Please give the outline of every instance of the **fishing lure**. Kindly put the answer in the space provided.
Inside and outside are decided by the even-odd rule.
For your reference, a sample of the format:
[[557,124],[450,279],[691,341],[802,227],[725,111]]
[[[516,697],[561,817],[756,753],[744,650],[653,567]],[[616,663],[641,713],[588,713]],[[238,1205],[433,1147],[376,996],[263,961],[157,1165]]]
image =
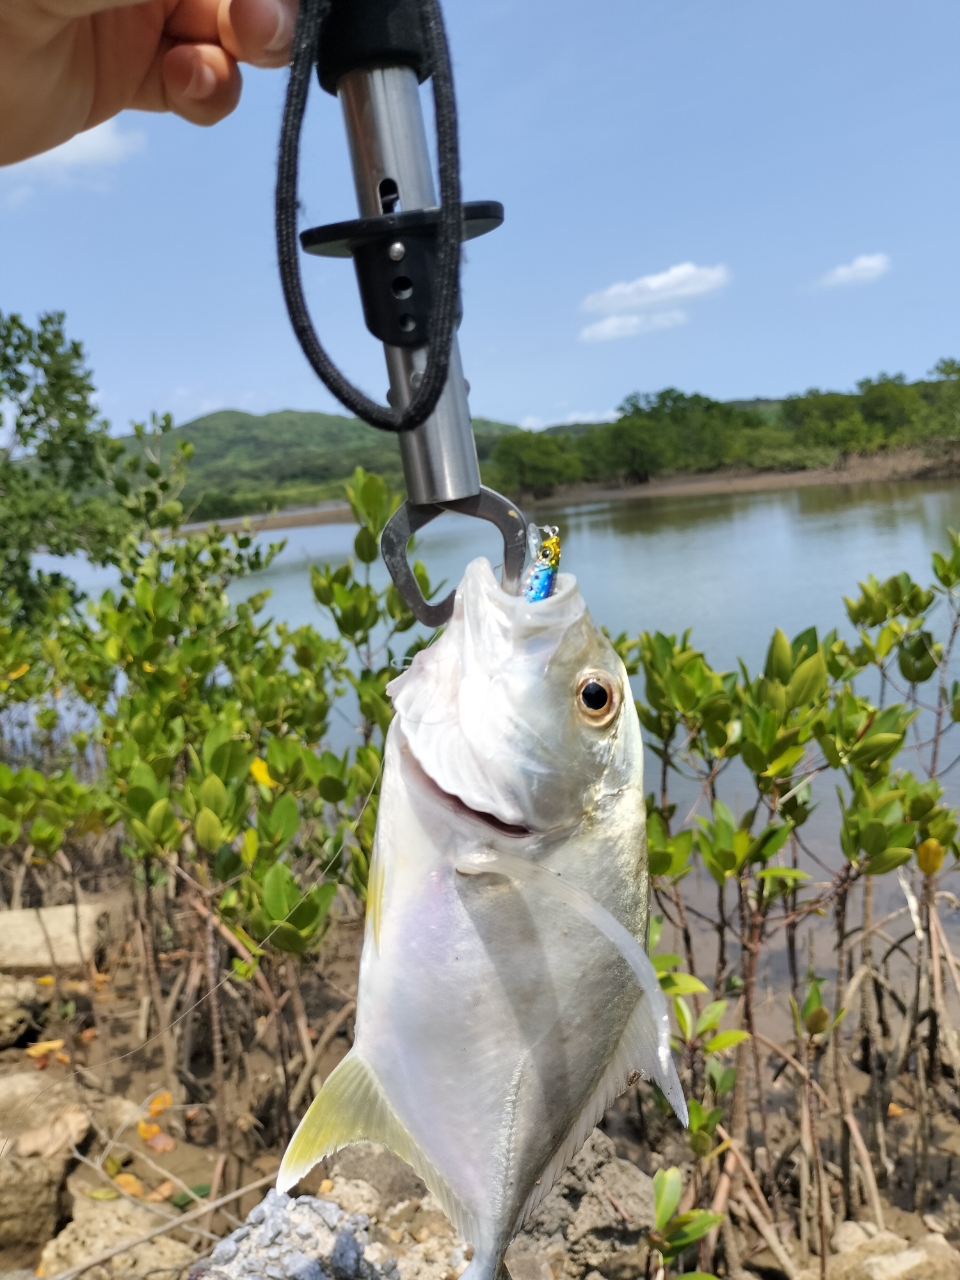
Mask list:
[[[531,523],[528,527],[528,545],[530,556],[533,561],[525,576],[522,592],[527,602],[538,602],[549,598],[555,591],[561,553],[560,549],[559,530],[558,526],[545,526],[541,529]],[[547,536],[541,539],[541,532]]]

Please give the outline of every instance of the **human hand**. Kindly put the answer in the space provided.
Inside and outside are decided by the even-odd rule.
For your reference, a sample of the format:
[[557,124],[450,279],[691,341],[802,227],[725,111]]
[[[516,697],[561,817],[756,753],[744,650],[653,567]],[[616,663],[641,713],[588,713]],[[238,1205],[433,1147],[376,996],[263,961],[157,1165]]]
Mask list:
[[260,67],[280,67],[288,62],[296,15],[296,0],[148,0],[139,4],[125,0],[0,0],[0,164],[10,164],[51,148],[127,109],[170,111],[197,125],[213,125],[234,110],[241,92],[240,60]]

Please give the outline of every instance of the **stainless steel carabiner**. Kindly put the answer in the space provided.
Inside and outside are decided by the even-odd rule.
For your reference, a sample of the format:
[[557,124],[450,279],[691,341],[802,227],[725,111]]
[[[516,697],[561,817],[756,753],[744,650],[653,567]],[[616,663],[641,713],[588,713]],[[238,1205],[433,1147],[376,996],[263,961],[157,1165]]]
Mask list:
[[510,501],[491,489],[481,486],[479,494],[471,497],[442,503],[424,504],[403,503],[387,523],[381,538],[381,550],[384,560],[401,597],[419,621],[434,628],[445,624],[452,614],[456,592],[452,590],[440,604],[432,604],[425,600],[407,558],[407,549],[410,537],[446,510],[490,521],[500,530],[505,542],[500,584],[507,593],[516,594],[519,590],[526,550],[526,528],[523,516]]

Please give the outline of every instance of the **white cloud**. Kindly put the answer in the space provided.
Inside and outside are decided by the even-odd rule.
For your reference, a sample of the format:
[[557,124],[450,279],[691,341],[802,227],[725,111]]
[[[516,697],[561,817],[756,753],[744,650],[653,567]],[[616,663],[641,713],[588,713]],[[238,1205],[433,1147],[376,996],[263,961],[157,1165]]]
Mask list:
[[825,274],[819,282],[821,288],[825,288],[868,283],[878,279],[890,269],[891,258],[885,253],[858,255],[851,263],[838,266]]
[[85,168],[116,165],[145,147],[145,135],[139,132],[122,132],[115,118],[77,135],[52,150],[30,158],[13,168],[20,171],[41,172],[61,175]]
[[675,309],[648,315],[612,315],[603,320],[591,324],[582,329],[579,336],[583,342],[602,342],[675,327],[684,324],[689,317],[683,310]]
[[618,420],[621,415],[615,410],[605,411],[574,411],[567,414],[562,420],[562,425],[589,423],[605,423]]
[[615,410],[597,411],[593,409],[583,411],[570,411],[559,419],[554,416],[547,418],[537,415],[529,415],[520,420],[519,426],[525,430],[532,431],[539,431],[544,429],[548,426],[561,426],[592,423],[600,424],[616,421],[621,415]]
[[661,305],[677,299],[696,296],[716,290],[729,282],[731,274],[725,265],[702,267],[690,262],[675,265],[660,273],[643,276],[631,282],[619,282],[588,296],[581,305],[584,311],[605,314],[618,314]]
[[37,181],[60,183],[70,182],[81,176],[95,175],[104,169],[115,166],[143,150],[146,144],[146,136],[140,131],[121,131],[116,119],[111,119],[72,138],[56,148],[0,170],[0,176],[13,180],[13,185],[7,192],[4,202],[9,208],[21,204],[32,195]]

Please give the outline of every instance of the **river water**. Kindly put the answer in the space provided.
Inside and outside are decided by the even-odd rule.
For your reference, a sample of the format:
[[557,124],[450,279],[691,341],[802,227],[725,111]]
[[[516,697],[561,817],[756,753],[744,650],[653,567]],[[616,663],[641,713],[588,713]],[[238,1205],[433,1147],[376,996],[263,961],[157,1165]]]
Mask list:
[[[654,630],[677,633],[692,627],[694,643],[715,667],[729,670],[741,656],[751,669],[762,663],[772,629],[779,626],[791,637],[811,624],[849,634],[842,597],[858,594],[858,582],[871,573],[881,579],[904,569],[923,583],[931,579],[931,551],[947,547],[947,527],[960,528],[960,482],[876,482],[853,485],[828,485],[776,491],[597,502],[537,508],[536,520],[560,525],[564,571],[576,574],[594,619],[614,633]],[[340,563],[352,553],[353,525],[331,523],[257,535],[263,545],[284,540],[287,544],[266,571],[234,584],[229,592],[236,601],[268,587],[266,614],[294,626],[308,623],[327,629],[313,597],[308,576],[310,564]],[[424,560],[434,582],[456,583],[469,559],[482,553],[497,565],[501,554],[496,531],[484,522],[446,514],[421,532],[415,554]],[[114,583],[113,571],[96,570],[78,558],[37,557],[38,568],[65,570],[91,595]],[[386,571],[374,565],[373,581],[384,584]]]
[[[751,669],[762,663],[770,635],[778,625],[791,637],[809,625],[849,633],[842,596],[859,594],[857,583],[871,572],[881,579],[904,569],[923,582],[929,581],[931,551],[946,548],[948,527],[960,527],[960,483],[899,482],[808,487],[795,490],[599,502],[537,509],[536,521],[560,525],[564,570],[576,574],[594,619],[614,632],[693,630],[693,641],[715,666],[729,670],[741,656]],[[267,612],[291,624],[322,623],[309,586],[309,564],[342,561],[351,551],[353,526],[321,525],[262,535],[264,543],[286,537],[287,545],[267,571],[234,586],[237,599],[268,586],[272,593]],[[479,521],[447,515],[422,531],[416,553],[426,564],[433,580],[455,584],[469,558],[483,553],[496,565],[500,557],[496,531]]]
[[[931,552],[948,547],[947,527],[960,528],[960,483],[899,482],[813,487],[768,492],[611,501],[538,508],[536,521],[560,525],[563,569],[576,575],[593,617],[614,633],[657,629],[672,634],[692,628],[692,641],[716,668],[730,670],[741,657],[753,673],[762,667],[770,635],[778,625],[791,638],[813,623],[822,635],[833,628],[852,639],[842,597],[859,595],[858,583],[871,573],[881,580],[904,569],[924,585],[932,580]],[[237,596],[270,587],[268,611],[290,623],[321,622],[309,585],[309,564],[340,561],[351,552],[353,527],[325,525],[286,531],[287,545],[266,572],[235,586]],[[447,515],[422,532],[417,550],[435,581],[456,582],[469,558],[478,554],[500,560],[496,532],[481,522]],[[807,844],[833,870],[842,864],[837,837],[839,812],[831,776],[814,783],[815,809],[803,831]],[[789,1033],[785,1002],[773,998],[787,983],[787,960],[781,933],[765,950],[760,975],[764,1011],[778,1032]],[[803,926],[804,951],[830,972],[833,946],[832,922],[826,918]],[[752,782],[739,765],[722,778],[721,794],[738,816],[756,802]],[[698,864],[683,895],[710,920],[716,917],[716,887]],[[675,777],[670,794],[678,803],[677,819],[686,826],[702,808],[697,787]],[[891,875],[876,884],[876,915],[904,906],[898,879]],[[702,976],[713,970],[713,932],[695,921],[697,958]],[[354,731],[345,718],[334,717],[330,737],[344,746]],[[800,864],[815,882],[826,882],[823,866],[803,855]],[[654,787],[660,763],[648,752],[647,790]],[[960,916],[944,912],[949,933],[960,940]],[[916,752],[907,749],[897,763],[917,770]],[[678,952],[680,939],[667,927],[663,945]],[[850,905],[850,922],[859,916],[859,890]],[[960,785],[949,785],[950,801],[960,803]],[[373,579],[386,581],[378,566]]]
[[[692,641],[716,668],[730,670],[741,657],[753,673],[762,666],[770,635],[778,625],[791,637],[813,623],[822,635],[833,627],[852,638],[842,597],[858,595],[858,582],[871,573],[881,579],[904,569],[924,585],[931,580],[931,551],[947,547],[947,527],[960,528],[960,483],[897,482],[812,487],[768,492],[596,502],[537,509],[536,520],[561,526],[564,571],[575,573],[594,618],[615,633],[657,629],[670,633],[692,628]],[[314,602],[309,579],[310,564],[341,563],[352,552],[353,525],[317,525],[258,536],[263,543],[287,541],[267,571],[234,584],[229,592],[235,601],[267,588],[272,592],[264,613],[294,626],[310,622],[330,634],[330,624]],[[456,582],[469,558],[484,553],[495,565],[500,559],[497,533],[485,523],[447,514],[421,533],[417,550],[435,581]],[[818,806],[804,829],[805,839],[832,868],[838,866],[837,807],[831,779],[814,784]],[[721,794],[738,815],[756,801],[746,773],[734,768],[723,781]],[[768,948],[761,975],[769,990],[783,989],[786,961],[781,944]],[[330,746],[340,751],[357,738],[347,702],[330,721]],[[715,914],[715,886],[699,869],[686,887],[707,917]],[[112,576],[75,561],[60,563],[91,594],[109,584]],[[676,780],[677,820],[687,825],[697,811],[698,789]],[[877,885],[877,913],[904,905],[895,875]],[[833,942],[826,920],[808,938],[826,961]],[[704,969],[712,965],[709,934],[702,931]],[[805,857],[801,863],[818,882],[824,870]],[[947,912],[947,927],[960,938],[960,916]],[[898,763],[916,769],[916,752],[906,750]],[[383,585],[386,573],[379,564],[372,568],[373,581]],[[648,790],[659,764],[651,755],[648,761]],[[950,801],[960,803],[960,779],[950,786]],[[680,949],[667,932],[663,942],[672,950]],[[42,567],[54,568],[53,558],[42,557]]]

